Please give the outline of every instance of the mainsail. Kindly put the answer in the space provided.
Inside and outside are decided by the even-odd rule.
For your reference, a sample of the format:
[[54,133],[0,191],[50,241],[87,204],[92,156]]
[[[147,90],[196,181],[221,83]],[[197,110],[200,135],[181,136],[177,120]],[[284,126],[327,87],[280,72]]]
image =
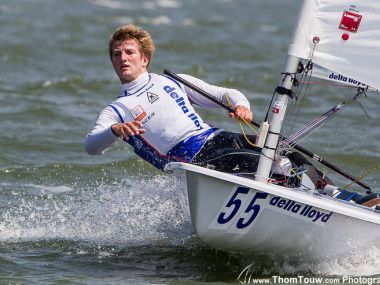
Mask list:
[[[279,86],[275,90],[275,97],[272,104],[272,113],[269,123],[269,128],[260,158],[255,179],[259,181],[268,181],[272,164],[274,160],[288,103],[288,97],[293,95],[292,90],[294,83],[294,76],[298,69],[300,59],[313,61],[312,66],[320,66],[335,80],[340,79],[349,81],[351,80],[362,88],[367,85],[376,90],[380,90],[380,58],[379,54],[380,48],[380,0],[305,0],[289,48],[283,73],[282,73]],[[321,161],[317,156],[311,158]]]
[[292,42],[289,47],[288,54],[297,57],[308,59],[312,56],[313,62],[329,71],[326,78],[343,83],[349,83],[350,80],[356,83],[365,84],[370,86],[374,89],[380,90],[380,58],[379,54],[380,50],[380,1],[376,0],[354,0],[350,1],[334,0],[305,0],[303,6],[297,26],[294,33]]

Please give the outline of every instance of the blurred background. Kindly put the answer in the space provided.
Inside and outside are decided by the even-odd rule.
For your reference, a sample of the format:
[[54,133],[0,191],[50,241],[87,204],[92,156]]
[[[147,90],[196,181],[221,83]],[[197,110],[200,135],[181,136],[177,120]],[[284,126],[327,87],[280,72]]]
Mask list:
[[[377,274],[379,249],[374,246],[341,260],[323,260],[311,265],[304,260],[290,261],[283,257],[252,257],[232,256],[214,250],[203,244],[193,233],[186,203],[186,195],[175,186],[174,176],[159,171],[136,157],[128,144],[121,143],[100,157],[86,155],[83,145],[84,137],[92,128],[99,111],[118,96],[120,84],[112,68],[108,54],[108,37],[120,25],[134,23],[150,31],[157,48],[149,71],[161,74],[166,67],[177,73],[187,73],[213,84],[239,89],[249,98],[257,121],[263,120],[285,60],[287,48],[302,0],[187,0],[68,0],[54,1],[32,0],[0,0],[0,118],[0,283],[10,282],[26,284],[199,284],[203,282],[234,283],[241,270],[251,263],[255,265],[257,276],[306,273],[320,275]],[[360,107],[354,105],[307,139],[303,145],[358,177],[379,164],[379,97],[370,93],[362,104],[370,116],[369,121]],[[312,85],[296,124],[296,129],[332,107],[352,97],[354,91],[333,88],[325,85]],[[203,118],[213,125],[238,132],[240,127],[221,110],[202,110]],[[376,191],[379,173],[374,171],[363,180]],[[323,170],[339,184],[350,183],[328,170]]]

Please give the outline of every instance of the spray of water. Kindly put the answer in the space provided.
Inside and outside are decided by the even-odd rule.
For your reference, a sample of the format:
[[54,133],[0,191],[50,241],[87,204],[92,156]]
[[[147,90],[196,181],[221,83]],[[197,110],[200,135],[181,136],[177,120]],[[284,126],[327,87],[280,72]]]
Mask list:
[[[364,243],[360,248],[347,248],[346,254],[332,257],[326,257],[271,255],[244,255],[238,254],[228,257],[210,249],[194,237],[185,194],[170,175],[160,175],[138,179],[129,176],[115,183],[100,183],[96,186],[49,186],[29,184],[20,185],[8,193],[7,205],[1,213],[0,230],[0,243],[36,244],[54,241],[54,246],[60,246],[60,241],[67,244],[66,254],[87,255],[92,251],[96,251],[96,258],[100,260],[137,258],[141,261],[145,259],[143,255],[148,253],[140,247],[150,247],[149,257],[155,249],[161,260],[167,251],[171,258],[175,251],[184,251],[193,262],[212,263],[221,260],[215,270],[215,274],[220,275],[219,267],[226,269],[225,259],[234,261],[230,273],[237,276],[249,264],[255,275],[263,276],[307,274],[329,276],[341,276],[348,275],[373,276],[379,274],[380,262],[380,249],[376,243]],[[141,248],[139,250],[125,251],[126,248]]]
[[169,242],[174,244],[188,237],[192,233],[190,219],[183,207],[184,193],[178,192],[171,176],[163,175],[147,179],[138,180],[131,178],[125,178],[119,182],[111,184],[100,184],[96,186],[74,188],[66,186],[19,185],[19,189],[12,190],[9,205],[1,215],[0,230],[2,234],[0,240],[5,242],[51,240],[68,240],[92,242],[99,244],[123,244],[134,245],[158,242]]

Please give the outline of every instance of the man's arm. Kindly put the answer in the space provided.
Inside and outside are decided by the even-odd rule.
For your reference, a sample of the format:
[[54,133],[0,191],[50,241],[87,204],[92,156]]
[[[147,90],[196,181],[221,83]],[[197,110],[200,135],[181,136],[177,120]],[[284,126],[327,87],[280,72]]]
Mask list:
[[[246,97],[239,90],[233,89],[212,85],[192,76],[184,74],[180,74],[181,77],[195,85],[201,89],[213,95],[217,99],[227,105],[231,105],[231,107],[235,109],[235,113],[228,113],[231,118],[241,119],[242,118],[250,122],[253,118],[252,112],[250,110],[250,104]],[[192,89],[186,86],[182,85],[191,102],[202,107],[209,108],[220,108],[220,106],[205,97]]]
[[102,110],[99,115],[96,121],[95,125],[93,129],[87,136],[85,140],[85,148],[88,154],[95,155],[99,155],[103,153],[107,150],[114,144],[116,143],[119,137],[112,131],[111,126],[115,124],[121,123],[120,120],[114,110],[109,106],[108,106]]

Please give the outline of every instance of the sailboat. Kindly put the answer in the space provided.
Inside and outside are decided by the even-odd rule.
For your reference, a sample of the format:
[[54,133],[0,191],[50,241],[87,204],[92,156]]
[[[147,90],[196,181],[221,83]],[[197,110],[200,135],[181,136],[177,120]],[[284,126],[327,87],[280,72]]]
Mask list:
[[[311,76],[341,84],[354,86],[356,94],[352,102],[369,90],[377,92],[380,88],[380,76],[378,71],[380,44],[380,2],[371,0],[304,0],[288,51],[284,70],[281,75],[271,103],[270,114],[261,124],[259,139],[257,143],[261,148],[261,155],[256,174],[249,176],[226,173],[192,164],[173,162],[166,165],[166,170],[174,172],[178,179],[179,185],[187,191],[190,214],[195,231],[201,240],[213,247],[228,252],[251,252],[299,254],[301,253],[330,255],[345,252],[350,248],[368,242],[377,242],[380,236],[380,209],[377,205],[380,201],[379,195],[372,193],[367,184],[353,177],[297,144],[298,140],[345,108],[345,104],[336,106],[288,138],[283,137],[281,132],[289,100],[295,100],[298,94],[294,91],[298,85],[300,77]],[[288,148],[299,151],[317,161],[331,168],[365,188],[371,194],[352,199],[357,194],[330,184],[317,186],[307,173],[299,169],[287,169],[286,159],[280,155]],[[300,179],[300,183],[281,183],[271,178],[277,167],[289,178],[296,176]],[[170,76],[177,76],[167,70]]]

